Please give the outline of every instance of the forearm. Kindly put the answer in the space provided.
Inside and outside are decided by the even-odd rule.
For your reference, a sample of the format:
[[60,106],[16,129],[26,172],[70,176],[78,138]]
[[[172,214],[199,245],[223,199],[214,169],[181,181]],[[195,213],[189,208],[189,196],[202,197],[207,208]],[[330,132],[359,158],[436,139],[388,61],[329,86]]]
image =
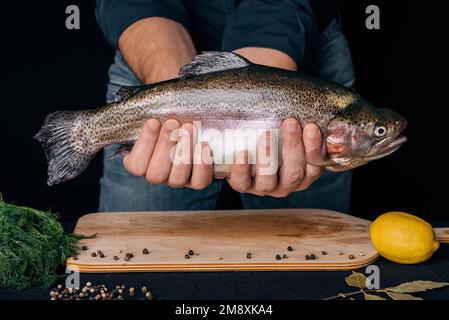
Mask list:
[[253,47],[247,47],[234,50],[235,53],[239,54],[254,63],[280,68],[293,71],[297,71],[298,67],[296,63],[292,57],[281,51],[274,49],[269,48]]
[[152,17],[140,20],[128,27],[121,35],[119,39],[119,48],[126,61],[131,69],[143,83],[153,83],[178,77],[179,69],[184,65],[190,62],[192,58],[196,55],[196,51],[190,36],[183,26],[171,20],[158,17]]

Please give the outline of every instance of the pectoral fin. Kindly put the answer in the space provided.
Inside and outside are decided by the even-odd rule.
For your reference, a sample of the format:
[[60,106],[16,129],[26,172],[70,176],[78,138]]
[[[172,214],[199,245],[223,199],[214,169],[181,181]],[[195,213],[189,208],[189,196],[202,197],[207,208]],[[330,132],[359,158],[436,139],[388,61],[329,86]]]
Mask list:
[[114,152],[111,156],[109,156],[108,160],[111,160],[117,157],[124,156],[128,154],[131,150],[134,144],[135,143],[127,143],[125,144],[121,144]]
[[328,149],[326,145],[323,145],[322,148],[314,149],[310,151],[308,151],[305,155],[305,162],[312,165],[322,167],[327,167],[338,166],[338,163],[334,162],[330,157],[329,155],[331,154]]

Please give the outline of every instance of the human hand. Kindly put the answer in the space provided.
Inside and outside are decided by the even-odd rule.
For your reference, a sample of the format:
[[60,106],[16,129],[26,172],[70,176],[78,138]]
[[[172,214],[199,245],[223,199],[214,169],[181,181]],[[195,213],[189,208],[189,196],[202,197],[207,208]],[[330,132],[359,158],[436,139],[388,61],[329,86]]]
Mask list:
[[[248,160],[248,152],[243,152],[237,155],[236,163],[232,167],[231,177],[227,181],[233,189],[239,192],[250,193],[257,195],[269,195],[275,197],[285,197],[293,192],[307,189],[320,176],[322,172],[321,168],[305,162],[305,154],[316,154],[318,150],[321,150],[322,142],[322,138],[320,130],[315,124],[309,124],[305,126],[303,130],[296,119],[291,118],[285,120],[282,124],[280,130],[282,141],[281,151],[282,162],[278,171],[271,174],[262,174],[264,169],[270,164],[261,164],[258,160],[256,164],[256,174],[253,179],[251,175],[251,165]],[[263,144],[259,140],[258,149],[258,155],[263,152],[268,156],[271,150],[269,143]]]
[[153,184],[167,184],[174,188],[187,187],[199,190],[207,187],[212,182],[213,168],[212,159],[210,149],[206,143],[196,144],[196,128],[190,123],[186,123],[181,126],[178,121],[172,119],[168,120],[162,124],[156,119],[150,119],[144,126],[130,153],[124,157],[124,167],[132,174],[138,176],[143,176],[149,182]]

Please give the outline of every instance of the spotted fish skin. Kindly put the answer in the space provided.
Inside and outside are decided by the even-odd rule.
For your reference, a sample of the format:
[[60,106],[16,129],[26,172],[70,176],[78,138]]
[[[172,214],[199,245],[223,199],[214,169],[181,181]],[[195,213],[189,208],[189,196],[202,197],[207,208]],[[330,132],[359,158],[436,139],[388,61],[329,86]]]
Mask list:
[[[215,129],[221,131],[232,129],[277,129],[285,118],[296,118],[302,126],[312,122],[319,126],[324,137],[328,136],[328,124],[335,119],[339,119],[340,127],[362,127],[364,122],[380,120],[373,107],[369,105],[356,93],[337,84],[300,73],[253,64],[238,55],[231,53],[210,52],[198,56],[181,71],[180,78],[129,90],[119,101],[95,110],[70,112],[66,111],[56,112],[48,116],[41,130],[35,137],[43,145],[48,161],[48,185],[54,184],[73,178],[81,173],[95,154],[107,145],[131,143],[136,140],[143,126],[149,118],[156,118],[160,120],[175,119],[182,123],[200,121],[202,129]],[[391,111],[387,117],[390,122],[395,124],[392,130],[394,135],[403,130],[405,119]],[[215,175],[221,177],[229,175],[229,167],[219,172],[217,165]],[[368,108],[369,113],[361,112],[361,108]]]

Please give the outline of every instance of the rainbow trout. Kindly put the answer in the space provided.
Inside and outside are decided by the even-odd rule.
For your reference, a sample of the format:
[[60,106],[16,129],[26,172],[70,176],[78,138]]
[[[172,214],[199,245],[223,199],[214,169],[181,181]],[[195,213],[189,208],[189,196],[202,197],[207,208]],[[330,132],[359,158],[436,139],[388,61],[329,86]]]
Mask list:
[[[219,133],[228,130],[247,130],[254,129],[273,130],[279,127],[283,120],[290,117],[295,118],[304,126],[309,123],[316,123],[322,131],[324,142],[322,162],[314,163],[332,171],[342,171],[351,169],[392,153],[407,140],[401,133],[408,123],[403,117],[389,109],[377,108],[365,101],[356,93],[340,85],[304,74],[255,64],[236,54],[227,52],[204,52],[193,59],[191,63],[183,67],[178,78],[154,84],[137,87],[125,87],[119,90],[116,101],[96,110],[74,111],[58,111],[48,115],[41,129],[35,136],[44,149],[48,163],[48,186],[74,178],[86,169],[91,159],[103,148],[112,144],[131,145],[137,138],[143,126],[150,117],[164,121],[172,117],[181,123],[200,122],[202,131],[212,130]],[[214,165],[214,177],[229,177],[231,164],[219,162],[228,153],[237,151],[230,148],[217,148],[217,143],[211,143]],[[257,144],[249,143],[247,147],[252,155]],[[303,160],[313,163],[306,156]]]

